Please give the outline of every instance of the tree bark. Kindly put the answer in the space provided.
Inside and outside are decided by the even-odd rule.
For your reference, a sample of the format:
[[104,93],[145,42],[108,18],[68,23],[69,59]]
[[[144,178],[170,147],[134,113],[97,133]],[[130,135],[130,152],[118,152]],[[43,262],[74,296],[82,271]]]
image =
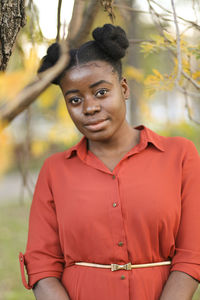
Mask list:
[[1,71],[6,69],[9,59],[12,53],[12,49],[16,39],[17,35],[20,30],[25,24],[25,15],[24,0],[0,0],[0,69]]

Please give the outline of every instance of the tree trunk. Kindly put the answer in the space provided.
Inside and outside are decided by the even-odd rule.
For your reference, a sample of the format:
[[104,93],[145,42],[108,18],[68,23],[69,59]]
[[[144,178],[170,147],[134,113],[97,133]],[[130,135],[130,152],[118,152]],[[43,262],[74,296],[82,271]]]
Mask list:
[[[128,103],[128,107],[127,111],[128,113],[127,117],[130,124],[135,126],[141,123],[140,119],[141,119],[139,108],[140,90],[140,89],[136,81],[132,79],[129,79],[130,95]],[[120,9],[122,15],[125,21],[127,34],[129,39],[132,39],[137,38],[138,26],[138,24],[137,15],[131,11],[127,11],[126,9]],[[138,49],[132,44],[130,44],[130,46],[128,50],[127,60],[127,64],[130,66],[134,66],[135,68],[139,67],[138,53]],[[117,4],[124,5],[130,7],[132,7],[135,1],[136,0],[116,0]]]
[[1,71],[6,69],[9,59],[12,53],[12,49],[16,39],[17,35],[20,30],[25,24],[25,15],[24,0],[0,0],[0,69]]

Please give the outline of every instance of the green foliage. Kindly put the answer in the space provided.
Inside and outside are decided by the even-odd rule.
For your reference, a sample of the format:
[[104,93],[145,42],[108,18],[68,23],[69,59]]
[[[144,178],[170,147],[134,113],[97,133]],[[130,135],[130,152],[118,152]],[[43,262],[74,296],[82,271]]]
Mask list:
[[[148,56],[153,55],[159,57],[165,53],[167,53],[167,62],[172,66],[167,73],[161,73],[156,67],[152,68],[151,73],[147,75],[144,81],[145,89],[145,95],[147,99],[152,96],[158,91],[170,91],[175,87],[175,83],[178,71],[177,52],[177,43],[175,38],[170,34],[164,31],[164,36],[156,35],[155,34],[150,36],[151,40],[146,42],[142,42],[140,51],[144,54],[145,60]],[[183,71],[184,71],[199,84],[200,76],[199,68],[200,66],[200,44],[194,45],[187,41],[186,37],[181,36],[180,47],[181,48],[182,66]],[[179,83],[181,86],[185,85],[186,81],[183,75],[182,75]],[[153,65],[157,67],[157,63]]]
[[26,243],[27,233],[28,227],[29,205],[23,206],[18,205],[20,204],[11,204],[1,203],[0,210],[0,254],[1,252],[0,260],[0,300],[17,300],[22,299],[31,300],[35,299],[31,291],[26,290],[23,286],[21,281],[19,263],[18,259],[18,255],[20,251],[24,252]]
[[165,126],[165,129],[160,130],[160,134],[166,136],[182,136],[192,141],[193,141],[199,152],[200,154],[200,138],[199,140],[200,132],[200,126],[195,125],[190,123],[182,122],[181,122],[177,124],[168,124],[168,126]]

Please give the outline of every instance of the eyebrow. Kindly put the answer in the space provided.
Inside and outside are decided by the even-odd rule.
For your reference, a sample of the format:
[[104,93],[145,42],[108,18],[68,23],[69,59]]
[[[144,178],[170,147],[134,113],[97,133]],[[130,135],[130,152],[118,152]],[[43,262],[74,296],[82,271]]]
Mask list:
[[[97,86],[103,83],[105,83],[111,85],[112,85],[112,83],[108,81],[104,80],[99,80],[101,81],[98,81],[90,85],[89,88],[92,88]],[[71,93],[76,93],[80,91],[77,89],[71,89],[73,90],[69,90],[63,95],[65,96]]]
[[89,87],[92,88],[97,86],[103,83],[108,83],[106,84],[112,85],[112,83],[108,81],[104,80],[101,80],[97,82],[90,85]]

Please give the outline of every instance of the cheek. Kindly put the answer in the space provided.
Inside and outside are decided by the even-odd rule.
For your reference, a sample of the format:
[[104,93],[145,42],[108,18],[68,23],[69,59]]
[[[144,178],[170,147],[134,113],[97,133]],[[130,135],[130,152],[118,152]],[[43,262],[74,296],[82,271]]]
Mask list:
[[108,103],[105,108],[113,114],[113,116],[115,116],[119,118],[119,117],[124,115],[126,112],[126,107],[125,100],[120,96],[122,95],[116,94],[112,99],[111,101],[108,101]]

